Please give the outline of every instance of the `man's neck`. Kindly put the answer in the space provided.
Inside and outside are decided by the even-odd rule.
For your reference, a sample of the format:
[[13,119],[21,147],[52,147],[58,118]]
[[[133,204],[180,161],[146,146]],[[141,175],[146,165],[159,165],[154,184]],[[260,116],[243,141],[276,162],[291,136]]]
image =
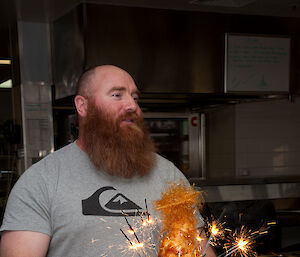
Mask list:
[[86,152],[83,141],[82,142],[82,138],[79,137],[76,141],[77,146],[84,152]]

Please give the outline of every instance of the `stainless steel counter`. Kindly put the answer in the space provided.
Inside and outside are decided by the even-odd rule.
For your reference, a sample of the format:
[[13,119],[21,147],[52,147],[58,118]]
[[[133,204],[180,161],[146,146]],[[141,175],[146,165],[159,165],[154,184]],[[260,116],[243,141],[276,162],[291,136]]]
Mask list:
[[204,195],[206,202],[218,202],[235,201],[252,200],[269,199],[292,198],[300,198],[300,183],[298,182],[296,183],[288,182],[286,183],[271,183],[267,184],[229,185],[208,185],[210,186],[202,185],[203,186],[196,185],[196,188],[205,192],[205,195]]

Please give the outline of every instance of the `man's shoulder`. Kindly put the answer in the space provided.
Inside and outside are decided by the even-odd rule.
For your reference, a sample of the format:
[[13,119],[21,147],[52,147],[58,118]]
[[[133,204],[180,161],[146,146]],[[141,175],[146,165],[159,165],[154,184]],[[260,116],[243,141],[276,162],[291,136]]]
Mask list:
[[155,167],[153,167],[161,173],[176,174],[176,175],[179,174],[181,175],[182,173],[174,164],[174,163],[164,157],[159,154],[156,154],[156,158]]
[[54,151],[54,152],[49,154],[41,160],[35,163],[26,170],[22,175],[26,174],[28,175],[33,173],[35,174],[39,173],[44,174],[51,171],[51,170],[55,170],[55,167],[62,161],[67,157],[65,156],[72,154],[73,148],[77,146],[74,146],[75,143],[72,143],[65,146],[58,150]]
[[69,144],[51,153],[44,157],[43,159],[36,163],[37,164],[41,164],[54,161],[58,161],[60,159],[66,160],[66,159],[76,155],[77,149],[76,143],[74,141],[73,143],[69,143]]
[[152,175],[155,180],[160,181],[165,183],[169,183],[178,182],[183,180],[185,182],[187,181],[183,173],[175,166],[173,162],[170,161],[164,157],[158,154],[156,154],[156,160]]
[[51,153],[44,158],[46,161],[48,157],[49,158],[55,158],[66,155],[66,154],[70,154],[71,153],[72,155],[72,152],[76,151],[77,145],[76,147],[76,142],[71,142],[73,143],[70,143],[63,147]]
[[157,153],[155,153],[155,158],[157,167],[163,167],[174,168],[174,166],[173,162],[170,161],[164,157]]

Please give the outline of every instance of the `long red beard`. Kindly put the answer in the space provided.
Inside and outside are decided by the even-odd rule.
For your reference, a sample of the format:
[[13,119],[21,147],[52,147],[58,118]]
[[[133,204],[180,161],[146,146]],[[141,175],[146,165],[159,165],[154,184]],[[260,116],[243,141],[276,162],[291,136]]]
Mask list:
[[[129,178],[136,174],[145,175],[149,173],[153,165],[155,147],[144,125],[143,118],[131,113],[128,113],[122,117],[115,121],[104,111],[98,109],[92,101],[89,101],[88,110],[88,115],[83,122],[81,136],[83,140],[85,149],[91,161],[97,169],[113,176],[121,176],[127,178]],[[120,127],[120,122],[125,119],[129,119],[134,117],[136,121],[136,124]]]

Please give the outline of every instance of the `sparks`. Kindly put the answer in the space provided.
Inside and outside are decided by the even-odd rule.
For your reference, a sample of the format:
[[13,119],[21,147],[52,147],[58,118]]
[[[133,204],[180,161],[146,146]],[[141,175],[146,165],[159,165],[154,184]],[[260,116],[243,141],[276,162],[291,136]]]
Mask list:
[[128,226],[130,230],[129,229],[130,232],[129,233],[133,234],[138,242],[139,244],[140,242],[140,241],[136,234],[134,230],[128,221],[125,215],[124,217]]
[[93,244],[98,241],[100,240],[98,239],[96,239],[92,238],[91,241],[92,245]]
[[[258,255],[253,250],[256,238],[267,234],[271,225],[275,225],[275,222],[264,223],[267,225],[257,230],[253,231],[244,225],[239,229],[234,231],[223,227],[225,223],[221,221],[225,211],[224,209],[219,218],[210,222],[207,221],[205,227],[201,229],[196,227],[196,223],[193,219],[195,212],[193,208],[199,200],[201,193],[192,190],[182,185],[174,185],[163,196],[161,200],[154,202],[154,206],[160,213],[162,220],[156,219],[156,216],[150,216],[146,199],[145,200],[146,211],[140,212],[138,208],[133,219],[124,213],[126,224],[122,224],[124,231],[120,229],[126,239],[129,243],[120,246],[121,254],[125,253],[134,256],[149,256],[149,252],[153,253],[157,256],[170,256],[167,254],[172,254],[172,256],[183,256],[204,257],[209,246],[214,246],[219,245],[219,240],[226,240],[224,247],[225,252],[217,257],[237,257],[238,255],[242,257],[253,257]],[[152,232],[156,229],[157,225],[162,225],[161,241],[159,247],[159,252],[157,252],[157,244]]]
[[133,247],[133,244],[126,234],[124,232],[121,228],[120,230],[121,232],[124,236],[129,242],[132,247]]
[[224,231],[223,227],[225,223],[223,221],[223,223],[218,220],[214,220],[211,224],[209,224],[211,234],[216,238],[216,237],[220,238],[223,237],[224,233]]
[[145,245],[142,243],[132,243],[132,245],[130,245],[131,250],[132,249],[136,249],[135,250],[139,248],[141,248]]
[[200,242],[204,240],[205,239],[199,236],[197,236],[196,239],[199,243]]
[[242,226],[240,230],[236,230],[232,235],[229,235],[228,239],[228,243],[225,243],[224,247],[226,250],[226,252],[218,256],[219,257],[226,257],[230,255],[237,255],[239,252],[241,256],[246,257],[250,256],[254,256],[256,255],[252,248],[253,248],[255,241],[256,236],[257,238],[258,231],[256,231],[252,232],[251,229],[248,229],[244,226]]
[[217,226],[215,225],[217,224],[213,224],[211,228],[211,233],[215,236],[219,234],[219,230]]
[[151,218],[148,219],[143,221],[142,224],[144,226],[148,226],[148,225],[153,223],[153,219]]
[[245,248],[245,246],[250,242],[248,240],[240,239],[238,243],[239,250],[240,249],[243,251],[247,250]]

